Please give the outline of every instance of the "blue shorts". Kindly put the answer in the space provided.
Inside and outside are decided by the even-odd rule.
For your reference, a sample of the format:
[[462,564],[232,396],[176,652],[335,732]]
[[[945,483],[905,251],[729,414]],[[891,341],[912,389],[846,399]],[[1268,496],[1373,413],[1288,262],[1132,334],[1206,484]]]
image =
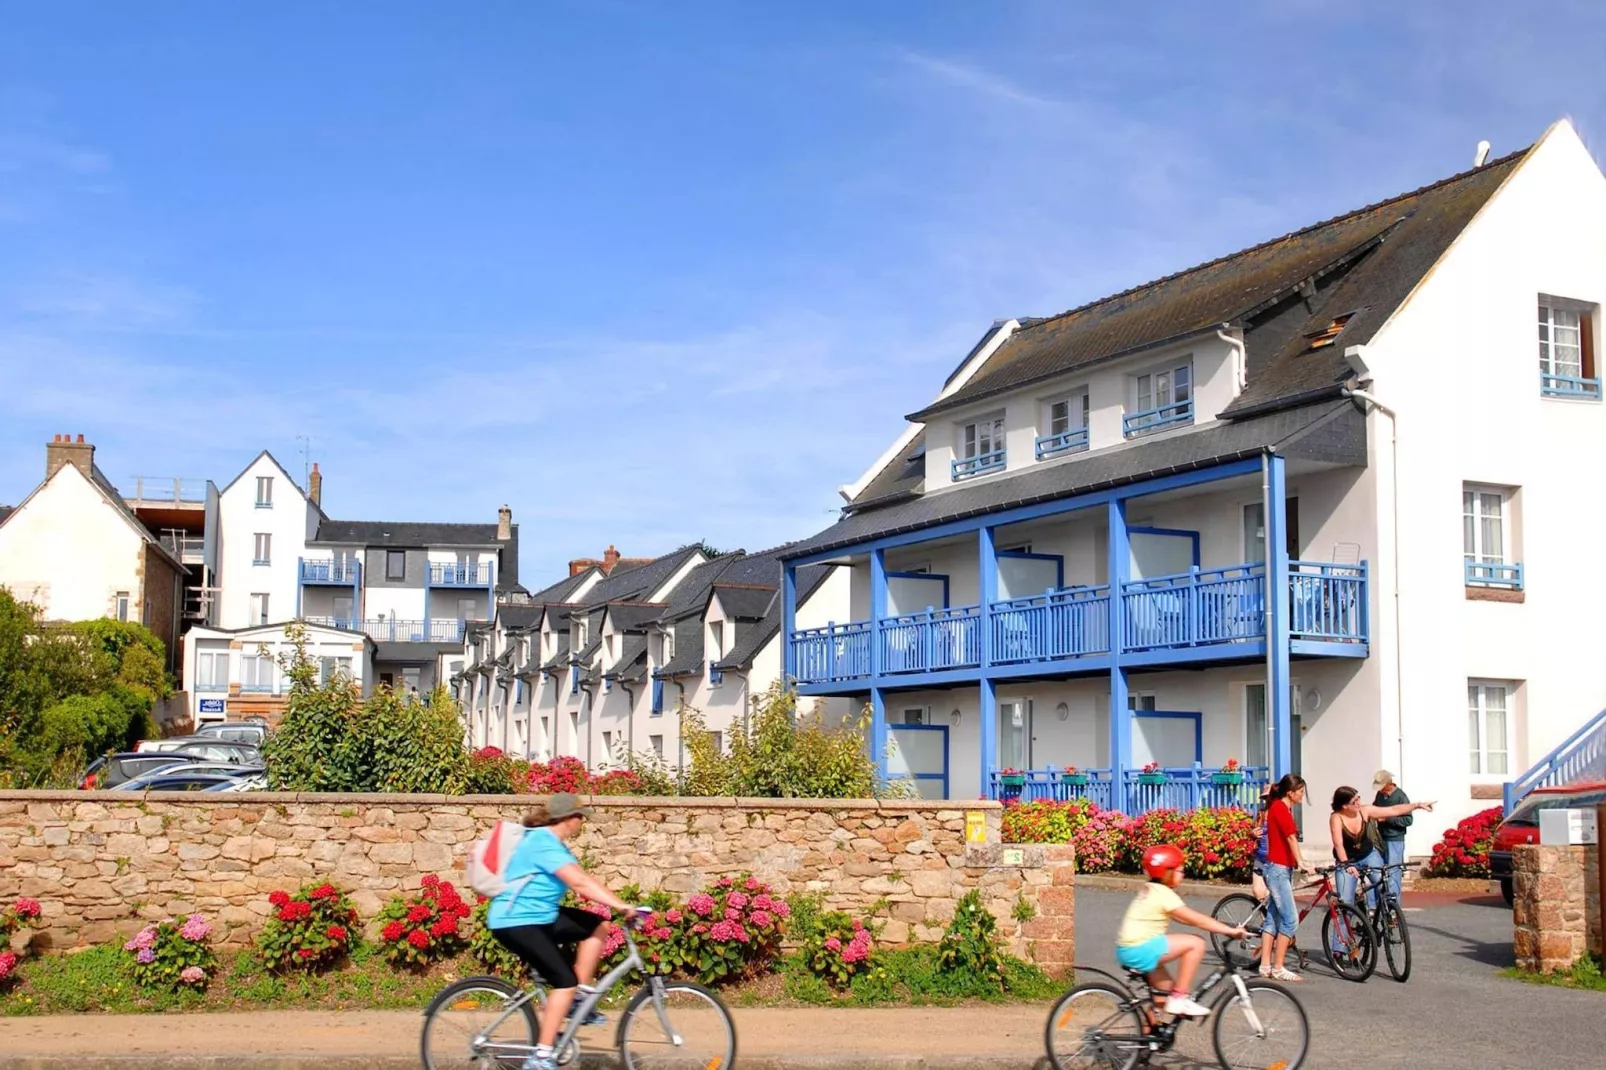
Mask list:
[[1116,951],[1116,960],[1123,968],[1146,973],[1151,972],[1157,968],[1169,950],[1168,937],[1160,934],[1140,944],[1129,946],[1117,946]]

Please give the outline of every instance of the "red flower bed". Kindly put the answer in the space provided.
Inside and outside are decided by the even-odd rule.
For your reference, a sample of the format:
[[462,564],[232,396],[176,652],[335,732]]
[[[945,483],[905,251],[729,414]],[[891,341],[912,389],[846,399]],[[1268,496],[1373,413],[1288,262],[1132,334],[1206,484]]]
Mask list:
[[359,919],[351,902],[328,882],[316,886],[303,888],[294,895],[278,889],[268,896],[272,912],[258,939],[258,947],[266,963],[274,970],[315,970],[332,964],[347,954],[352,945],[352,931]]
[[1134,818],[1100,808],[1084,798],[1061,802],[1036,802],[1006,805],[1002,826],[1004,842],[1035,843],[1071,843],[1076,846],[1078,869],[1083,872],[1114,870],[1139,873],[1142,851],[1154,843],[1171,842],[1184,852],[1188,877],[1247,881],[1257,840],[1251,814],[1238,808],[1201,809],[1192,811],[1156,810]]
[[1435,877],[1489,878],[1489,856],[1495,830],[1503,818],[1503,808],[1498,806],[1480,812],[1459,822],[1456,827],[1445,831],[1443,840],[1433,847],[1431,859],[1423,875]]
[[397,965],[421,966],[458,954],[467,944],[467,933],[463,925],[473,911],[455,887],[433,875],[426,875],[416,896],[396,896],[382,909],[377,919],[383,923],[380,932],[382,948],[387,959]]

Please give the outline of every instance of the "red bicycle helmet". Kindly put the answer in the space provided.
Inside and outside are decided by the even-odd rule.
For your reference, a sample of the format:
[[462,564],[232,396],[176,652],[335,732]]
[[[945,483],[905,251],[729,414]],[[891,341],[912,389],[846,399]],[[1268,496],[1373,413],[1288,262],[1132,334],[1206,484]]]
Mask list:
[[1168,843],[1149,846],[1143,853],[1141,863],[1143,871],[1151,878],[1160,879],[1169,871],[1181,868],[1184,864],[1184,856],[1180,849]]

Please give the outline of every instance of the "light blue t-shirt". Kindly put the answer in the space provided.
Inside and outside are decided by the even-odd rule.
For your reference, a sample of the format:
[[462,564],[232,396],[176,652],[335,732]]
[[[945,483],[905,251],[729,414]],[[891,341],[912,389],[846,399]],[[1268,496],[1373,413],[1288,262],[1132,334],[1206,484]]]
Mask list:
[[578,862],[563,842],[548,828],[535,828],[526,832],[509,863],[505,878],[514,887],[493,898],[486,923],[493,929],[535,924],[546,924],[556,920],[559,904],[568,887],[555,873],[565,866]]

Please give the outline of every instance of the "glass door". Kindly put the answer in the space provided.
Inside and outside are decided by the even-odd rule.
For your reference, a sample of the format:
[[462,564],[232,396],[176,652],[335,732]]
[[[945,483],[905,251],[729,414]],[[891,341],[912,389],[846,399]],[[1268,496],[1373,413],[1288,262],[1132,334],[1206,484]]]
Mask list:
[[1030,735],[1030,705],[1024,700],[999,701],[999,734],[998,747],[999,761],[1002,768],[1029,769],[1031,760]]

